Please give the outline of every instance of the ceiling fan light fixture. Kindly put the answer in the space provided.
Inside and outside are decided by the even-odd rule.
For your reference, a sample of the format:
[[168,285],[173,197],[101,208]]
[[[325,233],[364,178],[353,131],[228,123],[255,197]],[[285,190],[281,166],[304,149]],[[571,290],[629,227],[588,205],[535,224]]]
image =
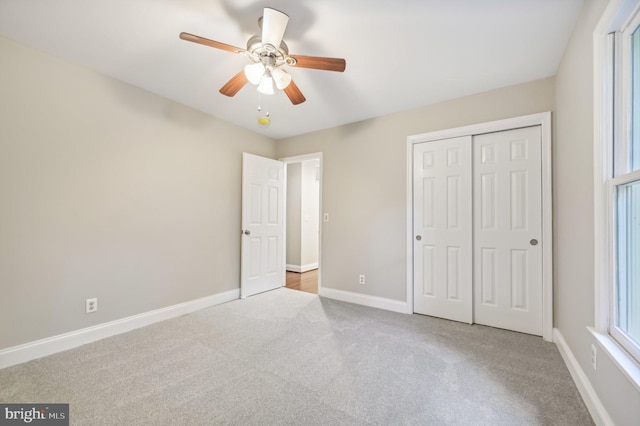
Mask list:
[[262,94],[268,95],[272,95],[274,94],[273,83],[273,79],[269,76],[263,76],[258,86],[257,91]]
[[258,62],[251,64],[245,66],[244,71],[247,78],[251,84],[258,85],[261,81],[265,73],[265,68],[263,64]]
[[339,72],[345,72],[346,61],[340,58],[320,57],[299,55],[289,56],[289,48],[283,39],[289,20],[288,15],[280,11],[268,7],[263,9],[263,15],[259,20],[260,33],[250,37],[244,49],[199,36],[184,32],[179,33],[180,39],[191,42],[242,55],[254,62],[232,77],[219,91],[222,95],[234,97],[243,87],[249,83],[255,84],[260,95],[273,95],[275,90],[274,85],[285,93],[293,105],[298,105],[306,101],[299,88],[288,73],[278,67],[285,66]]
[[275,68],[272,72],[272,76],[276,86],[279,90],[283,90],[290,84],[292,79],[291,75],[286,72],[280,68]]

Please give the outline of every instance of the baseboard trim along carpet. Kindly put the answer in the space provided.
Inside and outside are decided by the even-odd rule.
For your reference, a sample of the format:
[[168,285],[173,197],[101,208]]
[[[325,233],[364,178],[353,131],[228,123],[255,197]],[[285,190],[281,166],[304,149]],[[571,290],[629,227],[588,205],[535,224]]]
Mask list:
[[553,332],[553,341],[556,345],[575,383],[578,390],[594,421],[597,425],[608,426],[616,426],[597,395],[588,378],[558,329],[554,327]]
[[412,314],[413,310],[409,308],[406,302],[385,298],[340,290],[324,287],[319,288],[319,296],[337,300],[391,311],[401,313]]
[[202,298],[143,313],[51,337],[9,348],[0,351],[0,369],[4,368],[73,348],[89,343],[159,322],[177,317],[212,306],[239,299],[239,289],[235,289]]

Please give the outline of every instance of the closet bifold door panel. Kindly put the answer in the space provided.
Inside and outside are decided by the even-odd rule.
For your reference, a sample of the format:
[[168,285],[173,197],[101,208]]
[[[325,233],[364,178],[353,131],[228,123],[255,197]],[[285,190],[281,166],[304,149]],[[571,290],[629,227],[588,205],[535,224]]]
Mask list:
[[468,323],[475,323],[537,335],[543,335],[543,301],[542,178],[542,126],[535,126],[417,143],[413,144],[413,311],[417,313]]
[[482,324],[542,336],[542,247],[541,126],[536,126],[474,136],[474,244],[474,323]]
[[415,144],[413,155],[414,255],[414,312],[468,323],[472,323],[472,212],[472,163],[471,136]]

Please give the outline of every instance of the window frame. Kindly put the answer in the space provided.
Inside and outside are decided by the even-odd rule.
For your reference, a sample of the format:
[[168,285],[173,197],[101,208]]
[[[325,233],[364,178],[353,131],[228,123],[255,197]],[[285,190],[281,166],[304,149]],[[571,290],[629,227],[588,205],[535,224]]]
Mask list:
[[614,205],[616,192],[614,186],[633,179],[630,174],[624,173],[616,176],[624,159],[629,157],[627,151],[613,149],[614,137],[621,135],[630,137],[631,109],[627,108],[628,114],[618,114],[631,102],[631,93],[624,90],[624,84],[628,87],[631,80],[630,60],[629,55],[623,55],[624,49],[628,49],[630,38],[624,39],[624,33],[631,34],[630,28],[640,25],[640,0],[611,0],[594,31],[594,227],[594,259],[595,297],[594,327],[587,327],[601,347],[636,387],[640,391],[640,354],[633,354],[625,342],[625,336],[616,329],[614,322],[616,281],[615,269],[616,263],[615,252],[616,210]]
[[618,314],[618,271],[617,210],[618,190],[620,186],[640,179],[640,172],[631,171],[631,150],[633,126],[633,60],[632,37],[636,30],[640,29],[640,11],[637,7],[630,16],[627,23],[613,34],[612,40],[613,46],[607,59],[612,70],[610,83],[613,109],[612,114],[614,132],[611,139],[608,143],[611,151],[611,162],[606,187],[607,194],[608,216],[609,263],[608,268],[610,272],[609,289],[609,310],[607,332],[640,364],[640,347],[623,331],[617,326]]

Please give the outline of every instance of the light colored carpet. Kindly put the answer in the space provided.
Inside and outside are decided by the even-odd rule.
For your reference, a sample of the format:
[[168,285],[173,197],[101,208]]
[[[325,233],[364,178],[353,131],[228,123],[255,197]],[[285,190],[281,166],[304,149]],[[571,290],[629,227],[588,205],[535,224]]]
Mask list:
[[0,371],[0,402],[23,402],[70,403],[71,425],[208,425],[227,424],[250,425],[356,425],[360,424],[467,425],[588,425],[593,423],[555,346],[537,337],[480,326],[474,326],[417,315],[406,315],[320,298],[315,295],[283,288],[242,300],[238,300]]

